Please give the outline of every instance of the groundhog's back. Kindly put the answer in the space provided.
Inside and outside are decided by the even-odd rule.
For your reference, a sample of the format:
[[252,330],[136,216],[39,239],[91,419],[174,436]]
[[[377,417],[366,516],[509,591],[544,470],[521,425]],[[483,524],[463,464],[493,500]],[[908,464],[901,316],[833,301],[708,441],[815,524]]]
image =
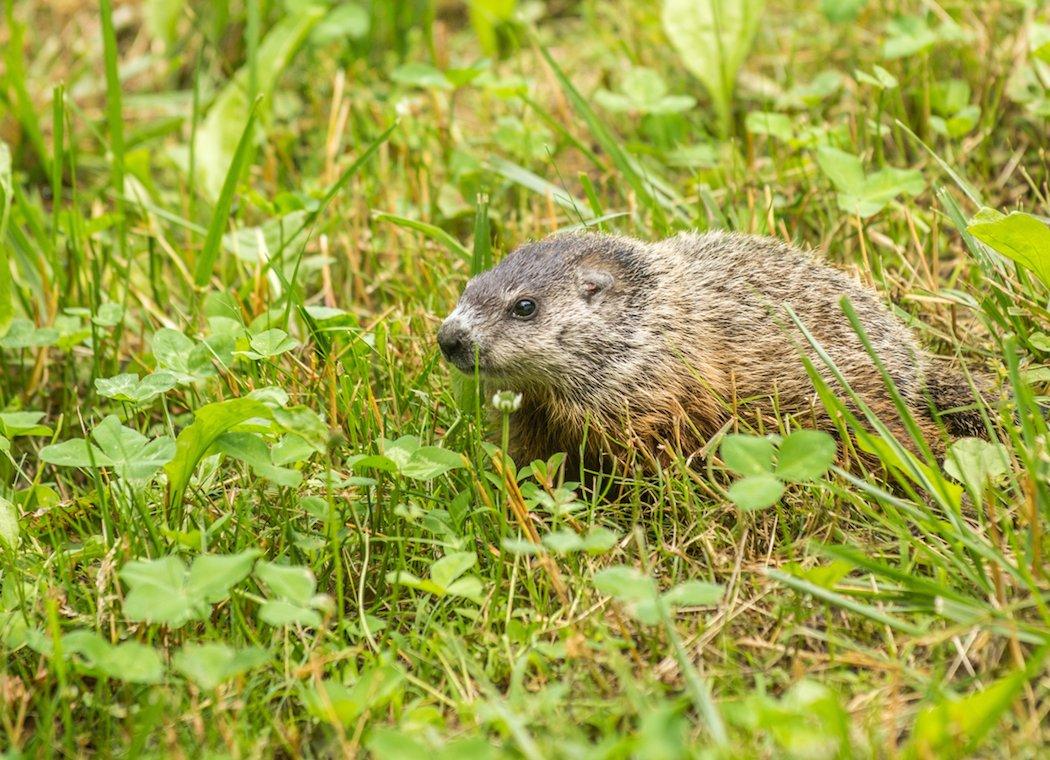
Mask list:
[[726,233],[684,234],[649,246],[653,264],[661,273],[662,288],[655,295],[654,308],[680,320],[687,314],[687,335],[668,334],[672,349],[686,352],[692,342],[703,350],[693,357],[719,385],[728,383],[734,397],[768,396],[773,390],[783,403],[793,405],[812,399],[815,391],[798,356],[803,351],[827,379],[832,375],[791,319],[785,306],[791,308],[862,397],[883,394],[883,384],[866,350],[839,305],[844,297],[850,301],[875,351],[906,398],[919,400],[923,383],[921,355],[911,331],[882,304],[876,293],[848,274],[821,263],[814,256],[772,238]]

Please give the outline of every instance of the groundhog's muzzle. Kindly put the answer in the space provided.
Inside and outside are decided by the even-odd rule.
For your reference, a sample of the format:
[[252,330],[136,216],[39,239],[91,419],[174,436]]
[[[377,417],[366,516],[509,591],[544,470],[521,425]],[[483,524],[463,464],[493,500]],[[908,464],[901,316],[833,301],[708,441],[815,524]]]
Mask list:
[[475,355],[476,345],[469,330],[458,317],[451,316],[442,324],[437,336],[438,343],[443,354],[447,360],[463,372],[473,372],[475,361]]

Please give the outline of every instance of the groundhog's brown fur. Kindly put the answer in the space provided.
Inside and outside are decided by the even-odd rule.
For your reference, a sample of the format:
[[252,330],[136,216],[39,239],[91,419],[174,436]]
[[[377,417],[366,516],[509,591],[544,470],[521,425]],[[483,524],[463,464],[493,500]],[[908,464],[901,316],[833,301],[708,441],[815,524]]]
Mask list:
[[[938,417],[951,434],[980,434],[984,429],[978,412],[955,409],[975,403],[965,377],[934,365],[910,332],[867,287],[802,251],[771,238],[714,232],[682,235],[655,243],[598,234],[560,235],[522,246],[494,268],[470,280],[457,306],[441,328],[438,339],[447,358],[466,373],[477,368],[491,389],[520,391],[523,405],[511,418],[512,455],[519,464],[557,452],[580,453],[592,467],[603,454],[620,455],[639,450],[663,460],[669,445],[687,455],[697,450],[741,408],[764,414],[796,415],[801,424],[833,428],[799,356],[804,353],[841,396],[846,395],[786,312],[788,304],[839,368],[853,389],[904,442],[908,440],[883,380],[839,306],[844,295],[852,303],[877,354],[935,451],[942,449]],[[512,313],[522,298],[534,301],[535,312],[527,316]],[[946,414],[934,415],[926,398]]]

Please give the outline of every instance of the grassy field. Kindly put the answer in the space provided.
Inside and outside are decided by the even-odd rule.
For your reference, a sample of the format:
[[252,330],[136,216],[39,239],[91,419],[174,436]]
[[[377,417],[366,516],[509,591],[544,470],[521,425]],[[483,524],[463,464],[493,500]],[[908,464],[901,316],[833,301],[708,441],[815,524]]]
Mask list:
[[[384,758],[545,757],[1045,757],[1050,743],[1050,454],[1046,415],[1050,364],[1050,12],[1040,0],[669,0],[665,3],[583,0],[214,0],[3,0],[0,51],[0,756],[372,756]],[[942,360],[997,380],[982,408],[991,439],[956,442],[946,460],[912,454],[873,420],[859,426],[834,466],[806,446],[801,477],[765,471],[791,457],[788,430],[728,428],[699,453],[606,492],[583,489],[558,463],[505,462],[489,395],[442,362],[433,335],[469,277],[523,241],[581,225],[652,239],[686,229],[730,228],[798,241],[871,283]],[[720,38],[703,25],[709,7],[722,8]],[[847,470],[852,446],[871,453]]]

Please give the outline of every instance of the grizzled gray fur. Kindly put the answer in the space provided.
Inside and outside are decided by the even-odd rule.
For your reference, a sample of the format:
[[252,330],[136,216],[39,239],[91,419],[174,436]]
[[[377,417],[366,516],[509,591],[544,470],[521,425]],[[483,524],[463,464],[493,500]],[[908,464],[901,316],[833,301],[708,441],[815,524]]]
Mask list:
[[[852,303],[878,355],[914,414],[929,444],[940,448],[940,430],[927,398],[943,411],[974,403],[966,378],[935,366],[920,348],[910,330],[891,314],[874,292],[846,274],[822,264],[807,253],[772,238],[713,232],[681,235],[655,243],[599,234],[559,235],[521,246],[495,267],[471,280],[437,336],[445,357],[463,372],[478,370],[491,389],[522,392],[523,408],[512,417],[512,454],[519,463],[565,451],[594,465],[602,456],[641,452],[660,461],[673,449],[689,456],[738,413],[794,415],[801,424],[833,428],[799,356],[804,352],[823,373],[825,367],[787,315],[785,304],[793,309],[859,394],[896,433],[903,427],[879,373],[839,306],[843,295]],[[978,434],[983,427],[976,412],[956,411],[943,414],[942,423],[954,434]]]

